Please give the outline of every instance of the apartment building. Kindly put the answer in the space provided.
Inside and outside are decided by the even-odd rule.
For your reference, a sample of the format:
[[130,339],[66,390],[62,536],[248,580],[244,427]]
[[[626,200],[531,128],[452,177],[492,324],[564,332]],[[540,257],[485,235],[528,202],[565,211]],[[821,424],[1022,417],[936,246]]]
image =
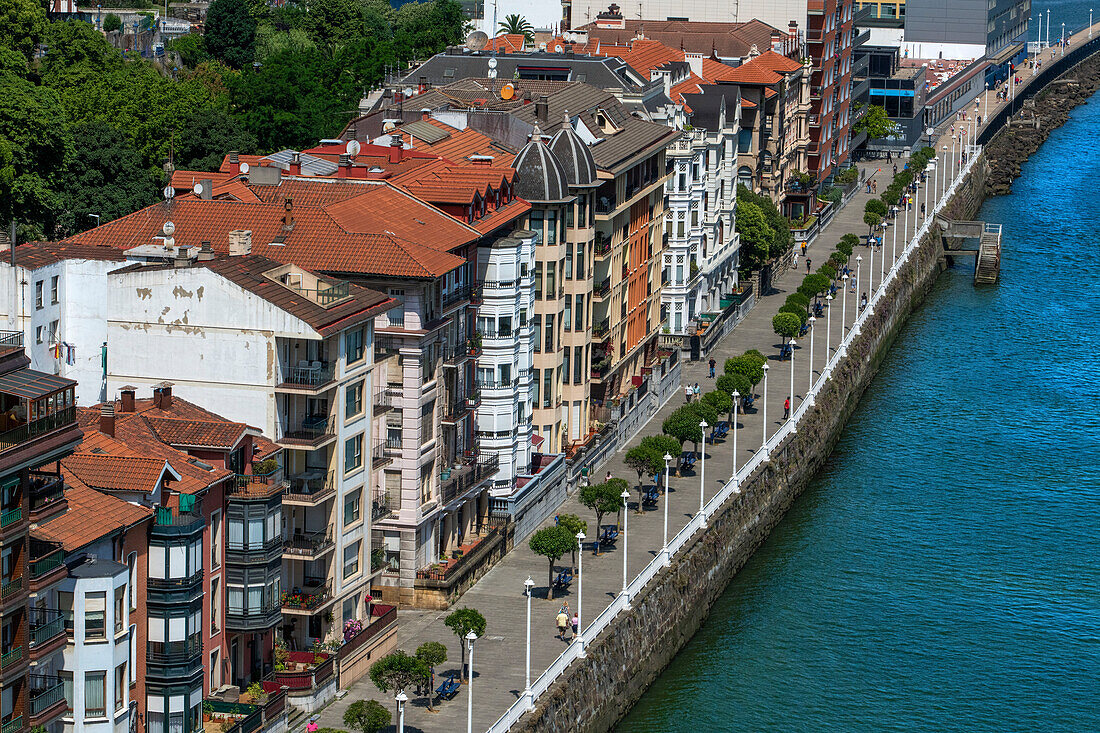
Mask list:
[[[66,575],[51,548],[31,541],[29,526],[65,509],[57,461],[71,453],[80,440],[75,411],[75,382],[29,368],[31,358],[25,353],[21,332],[0,333],[0,528],[0,724],[5,733],[21,733],[39,724],[57,733],[65,712],[64,698],[58,699],[58,679],[48,673],[57,668],[57,657],[64,644],[64,628],[57,616],[36,612],[38,595],[47,596]],[[44,674],[37,676],[39,663]]]

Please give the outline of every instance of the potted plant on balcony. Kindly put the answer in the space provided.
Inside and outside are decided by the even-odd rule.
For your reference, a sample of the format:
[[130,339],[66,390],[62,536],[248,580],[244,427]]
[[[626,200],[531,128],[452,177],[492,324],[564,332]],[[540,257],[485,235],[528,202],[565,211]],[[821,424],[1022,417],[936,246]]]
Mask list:
[[212,719],[213,708],[212,704],[208,701],[204,701],[202,706],[203,718],[203,722],[208,722]]
[[482,344],[482,334],[476,330],[470,337],[467,342],[470,355],[476,355],[481,350]]
[[264,689],[261,683],[257,681],[252,683],[247,689],[245,694],[246,694],[250,703],[260,705],[265,704],[268,698],[268,694]]

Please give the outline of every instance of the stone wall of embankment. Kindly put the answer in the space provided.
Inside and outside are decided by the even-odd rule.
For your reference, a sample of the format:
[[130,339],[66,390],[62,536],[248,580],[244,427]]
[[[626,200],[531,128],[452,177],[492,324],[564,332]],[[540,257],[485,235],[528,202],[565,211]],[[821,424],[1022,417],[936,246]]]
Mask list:
[[[621,615],[589,646],[586,658],[578,660],[539,700],[535,710],[521,719],[515,729],[537,733],[603,732],[611,728],[633,706],[656,677],[699,628],[716,599],[777,523],[829,456],[849,418],[909,314],[918,306],[944,266],[942,246],[937,236],[926,235],[890,287],[884,303],[868,321],[799,427],[743,485],[741,493],[733,496],[664,572],[632,601],[633,611]],[[950,204],[955,218],[972,219],[982,201],[988,169],[980,159]]]

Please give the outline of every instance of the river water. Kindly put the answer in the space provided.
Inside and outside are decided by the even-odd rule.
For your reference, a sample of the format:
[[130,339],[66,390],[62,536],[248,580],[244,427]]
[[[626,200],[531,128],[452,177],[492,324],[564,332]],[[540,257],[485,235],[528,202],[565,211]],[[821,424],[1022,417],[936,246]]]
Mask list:
[[993,287],[972,286],[972,261],[963,260],[944,275],[900,335],[827,465],[717,603],[703,627],[619,727],[620,733],[730,731],[1100,731],[1100,334],[1096,316],[1100,300],[1098,240],[1100,105],[1100,94],[1078,109],[1027,164],[1009,196],[987,201],[980,218],[1005,225],[1001,282]]

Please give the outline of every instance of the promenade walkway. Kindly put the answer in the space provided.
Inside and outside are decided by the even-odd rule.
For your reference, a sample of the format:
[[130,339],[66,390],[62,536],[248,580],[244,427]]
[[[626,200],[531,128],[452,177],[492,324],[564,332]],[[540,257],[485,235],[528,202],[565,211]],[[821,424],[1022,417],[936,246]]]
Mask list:
[[[523,693],[527,603],[523,582],[530,576],[535,583],[532,611],[531,680],[548,667],[567,645],[556,637],[555,616],[564,600],[575,611],[580,600],[577,580],[567,591],[547,601],[548,562],[532,553],[524,540],[462,597],[456,607],[475,607],[487,617],[487,633],[474,645],[473,730],[484,731]],[[772,331],[771,320],[789,293],[795,291],[806,273],[806,258],[799,256],[798,267],[777,278],[772,292],[759,295],[756,306],[712,354],[721,366],[725,359],[754,347],[770,358],[766,414],[769,435],[782,425],[782,404],[791,385],[792,361],[778,361],[780,341]],[[876,286],[892,263],[893,230],[884,239],[884,246],[872,256],[868,247],[856,247],[862,259],[859,289],[834,302],[829,316],[816,322],[812,356],[808,336],[797,344],[793,361],[795,407],[811,382],[827,359],[826,348],[834,349],[842,337],[842,315],[849,325],[856,317],[860,294],[871,292],[870,277]],[[699,508],[701,487],[709,500],[733,473],[733,432],[725,440],[706,447],[705,484],[698,463],[694,474],[670,478],[668,539],[681,529]],[[583,624],[588,624],[616,597],[623,585],[623,539],[596,557],[587,541],[583,558]],[[436,671],[437,679],[460,668],[460,642],[443,623],[447,611],[401,611],[397,645],[411,654],[419,644],[432,639],[446,644],[450,659]],[[657,554],[662,545],[663,497],[656,510],[630,514],[627,563],[631,579]],[[455,699],[438,704],[436,713],[427,711],[424,698],[412,698],[407,706],[405,722],[407,731],[453,731],[465,729],[469,693],[465,685]],[[812,269],[824,262],[843,233],[864,233],[863,210],[869,196],[864,187],[836,216],[808,251]],[[625,452],[645,435],[659,433],[662,420],[683,403],[682,390],[652,417],[640,435],[599,470],[626,479],[632,487],[632,508],[636,506],[636,474],[622,463]],[[348,704],[359,699],[376,699],[394,711],[393,695],[382,695],[365,676],[345,696],[319,713],[321,727],[345,728],[341,718]],[[743,465],[761,444],[764,432],[764,411],[759,393],[755,410],[738,417],[738,466]],[[714,389],[705,361],[683,363],[683,380],[690,385],[698,382],[703,393]],[[897,243],[898,254],[915,229],[918,208],[899,217]],[[558,509],[559,513],[575,513],[589,522],[588,537],[596,536],[594,515],[571,497]],[[876,172],[880,188],[889,184],[893,169],[877,163],[860,164],[866,176]],[[931,186],[931,176],[918,197],[922,202]],[[568,566],[568,557],[556,565]]]

